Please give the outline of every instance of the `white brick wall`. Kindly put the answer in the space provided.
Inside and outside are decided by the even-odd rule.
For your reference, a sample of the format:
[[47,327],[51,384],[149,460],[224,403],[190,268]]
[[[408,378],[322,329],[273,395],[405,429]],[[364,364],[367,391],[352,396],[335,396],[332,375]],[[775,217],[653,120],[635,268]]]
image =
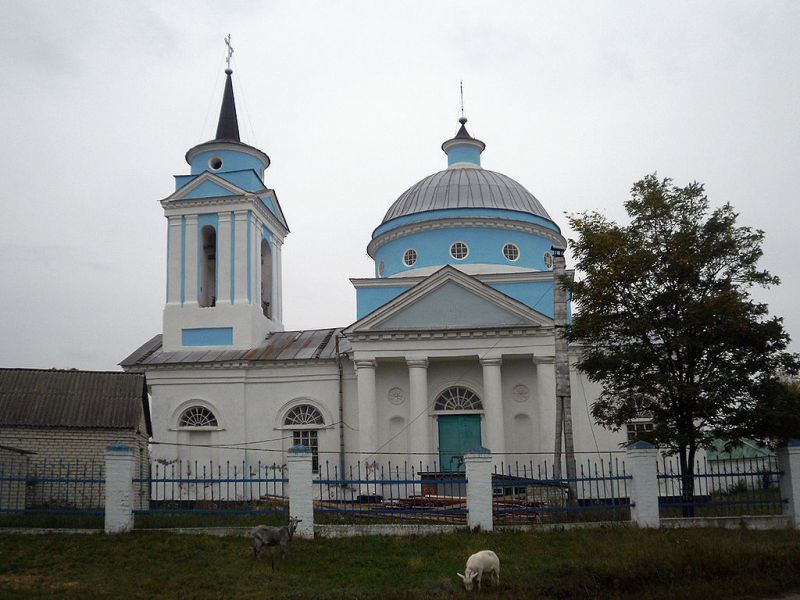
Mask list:
[[119,533],[132,530],[134,522],[133,509],[135,500],[133,483],[135,460],[135,450],[123,444],[117,444],[107,448],[105,455],[106,473],[105,522],[105,533]]
[[479,528],[483,531],[492,531],[493,527],[492,498],[492,455],[488,453],[468,453],[464,455],[467,483],[468,528],[472,529]]
[[314,538],[314,528],[312,470],[312,453],[304,447],[294,447],[289,449],[287,457],[288,477],[289,515],[300,520],[295,534],[303,538]]
[[631,520],[641,527],[660,527],[658,496],[657,469],[657,449],[652,445],[646,442],[641,441],[629,446],[627,452],[625,466],[627,474],[631,475],[632,479],[629,485],[630,500],[632,505],[631,510]]

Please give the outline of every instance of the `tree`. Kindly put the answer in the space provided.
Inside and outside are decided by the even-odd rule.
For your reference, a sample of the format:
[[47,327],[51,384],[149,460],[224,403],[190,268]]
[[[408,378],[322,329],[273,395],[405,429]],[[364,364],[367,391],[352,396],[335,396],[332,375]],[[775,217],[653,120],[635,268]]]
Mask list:
[[775,413],[800,407],[789,393],[776,402],[780,374],[796,374],[800,365],[797,355],[787,352],[789,338],[779,317],[769,316],[767,306],[750,298],[751,287],[777,285],[780,280],[756,265],[762,255],[763,231],[736,225],[738,215],[729,204],[711,210],[702,184],[693,183],[681,188],[653,174],[634,184],[625,206],[631,223],[623,226],[594,211],[568,218],[579,239],[569,241],[582,279],[565,282],[578,308],[568,332],[570,340],[584,345],[578,365],[591,380],[602,383],[603,391],[591,410],[598,423],[618,430],[644,410],[654,423],[648,439],[679,458],[685,507],[693,494],[695,456],[698,450],[720,436],[735,445],[745,438],[765,439],[775,435],[800,435],[776,429]]

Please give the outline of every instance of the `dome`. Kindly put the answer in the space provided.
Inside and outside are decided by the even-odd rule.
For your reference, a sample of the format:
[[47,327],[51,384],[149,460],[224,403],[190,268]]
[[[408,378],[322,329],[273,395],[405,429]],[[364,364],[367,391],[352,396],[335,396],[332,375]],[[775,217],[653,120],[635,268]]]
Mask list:
[[406,191],[392,204],[383,219],[382,224],[403,216],[435,210],[465,208],[483,208],[509,210],[527,213],[553,221],[540,202],[520,184],[504,174],[469,165],[452,167],[425,177]]

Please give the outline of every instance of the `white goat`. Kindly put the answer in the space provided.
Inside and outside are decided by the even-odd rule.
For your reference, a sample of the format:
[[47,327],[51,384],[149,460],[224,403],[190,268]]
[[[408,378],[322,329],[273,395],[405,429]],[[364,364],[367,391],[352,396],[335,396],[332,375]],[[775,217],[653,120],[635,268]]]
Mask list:
[[486,573],[490,574],[493,585],[499,584],[500,562],[496,554],[490,550],[484,550],[471,555],[467,560],[464,574],[456,573],[462,580],[467,591],[472,590],[475,581],[480,591],[482,575]]

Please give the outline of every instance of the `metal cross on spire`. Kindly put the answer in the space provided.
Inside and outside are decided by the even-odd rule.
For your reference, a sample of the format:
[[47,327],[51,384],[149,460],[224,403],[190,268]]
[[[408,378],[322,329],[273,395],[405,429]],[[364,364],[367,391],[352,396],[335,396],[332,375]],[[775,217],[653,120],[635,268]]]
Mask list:
[[230,70],[230,63],[232,55],[234,50],[231,44],[231,34],[229,33],[225,39],[224,37],[224,41],[227,47],[227,55],[226,60],[227,66],[227,70]]
[[463,91],[463,80],[461,80],[460,83],[460,89],[461,109],[461,118],[464,118],[464,112]]

